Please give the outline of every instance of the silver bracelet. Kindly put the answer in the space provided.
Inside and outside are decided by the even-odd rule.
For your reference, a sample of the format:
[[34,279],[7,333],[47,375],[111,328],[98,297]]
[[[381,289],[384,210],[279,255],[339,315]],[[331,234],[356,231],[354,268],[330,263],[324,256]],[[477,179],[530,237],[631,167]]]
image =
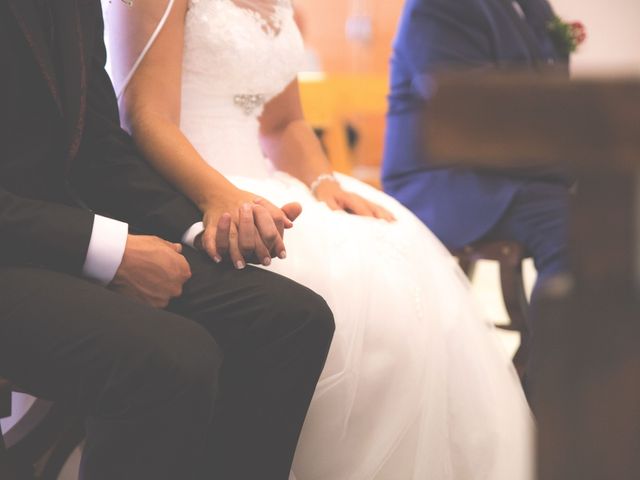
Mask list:
[[325,181],[325,180],[330,181],[337,183],[339,183],[338,181],[333,174],[328,173],[324,173],[324,174],[319,175],[311,184],[309,188],[314,197],[315,196],[317,190],[321,183]]

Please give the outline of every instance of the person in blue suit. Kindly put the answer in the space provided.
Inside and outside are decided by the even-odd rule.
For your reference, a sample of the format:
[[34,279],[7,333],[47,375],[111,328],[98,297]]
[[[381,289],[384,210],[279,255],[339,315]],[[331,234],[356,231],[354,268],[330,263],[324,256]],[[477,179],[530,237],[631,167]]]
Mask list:
[[414,212],[448,248],[454,249],[482,240],[512,240],[522,243],[533,256],[538,273],[538,286],[547,277],[568,270],[567,239],[567,225],[570,178],[559,170],[529,171],[525,175],[504,171],[483,171],[464,168],[441,168],[431,164],[424,141],[422,117],[430,92],[430,73],[444,69],[496,69],[518,67],[534,71],[552,67],[568,73],[568,54],[551,36],[548,23],[556,16],[547,0],[407,0],[395,41],[391,65],[391,85],[383,167],[383,185],[385,190]]

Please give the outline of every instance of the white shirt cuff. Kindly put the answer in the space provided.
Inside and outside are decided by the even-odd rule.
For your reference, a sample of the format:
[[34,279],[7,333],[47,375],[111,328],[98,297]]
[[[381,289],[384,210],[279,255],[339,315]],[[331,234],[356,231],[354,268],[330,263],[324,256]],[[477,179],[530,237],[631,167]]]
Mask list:
[[194,245],[196,237],[204,231],[204,227],[203,222],[198,222],[193,225],[186,231],[182,237],[182,243],[191,247],[195,249]]
[[128,224],[112,219],[95,214],[92,233],[83,269],[84,276],[106,286],[112,281],[122,261],[126,245],[128,233]]

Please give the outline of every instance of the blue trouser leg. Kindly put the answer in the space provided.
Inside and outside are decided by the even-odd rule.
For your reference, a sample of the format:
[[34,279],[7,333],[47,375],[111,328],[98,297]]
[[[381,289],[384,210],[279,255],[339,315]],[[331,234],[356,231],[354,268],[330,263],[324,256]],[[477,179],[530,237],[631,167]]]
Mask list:
[[545,182],[533,182],[522,187],[516,195],[512,203],[499,222],[490,232],[486,239],[493,239],[514,240],[524,245],[532,256],[538,273],[538,277],[532,296],[532,308],[534,308],[540,286],[547,278],[568,271],[569,267],[568,254],[568,230],[569,192],[565,185]]
[[538,277],[532,293],[530,309],[528,313],[531,331],[531,354],[524,384],[527,397],[531,398],[533,387],[530,372],[536,368],[536,357],[542,353],[538,350],[535,339],[535,325],[538,318],[542,299],[540,293],[543,284],[547,279],[569,271],[568,244],[569,192],[566,185],[541,182],[533,182],[521,188],[503,217],[486,238],[491,239],[514,240],[524,245],[532,256],[538,273]]

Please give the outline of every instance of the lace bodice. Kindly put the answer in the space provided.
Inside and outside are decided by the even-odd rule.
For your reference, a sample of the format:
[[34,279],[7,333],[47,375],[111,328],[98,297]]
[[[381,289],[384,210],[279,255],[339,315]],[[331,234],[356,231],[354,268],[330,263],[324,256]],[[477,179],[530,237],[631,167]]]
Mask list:
[[214,90],[218,93],[235,94],[265,94],[270,97],[280,92],[297,73],[302,50],[302,40],[293,20],[292,8],[289,2],[280,1],[275,8],[274,18],[268,21],[258,12],[237,6],[232,0],[191,0],[186,19],[184,73],[189,79],[207,84],[207,91]]
[[272,17],[268,19],[256,11],[240,7],[231,0],[190,0],[185,26],[181,125],[184,132],[203,157],[216,168],[228,175],[264,175],[270,169],[260,150],[258,135],[258,118],[262,112],[264,104],[281,92],[295,77],[303,60],[303,42],[293,18],[293,11],[289,0],[278,1]]

